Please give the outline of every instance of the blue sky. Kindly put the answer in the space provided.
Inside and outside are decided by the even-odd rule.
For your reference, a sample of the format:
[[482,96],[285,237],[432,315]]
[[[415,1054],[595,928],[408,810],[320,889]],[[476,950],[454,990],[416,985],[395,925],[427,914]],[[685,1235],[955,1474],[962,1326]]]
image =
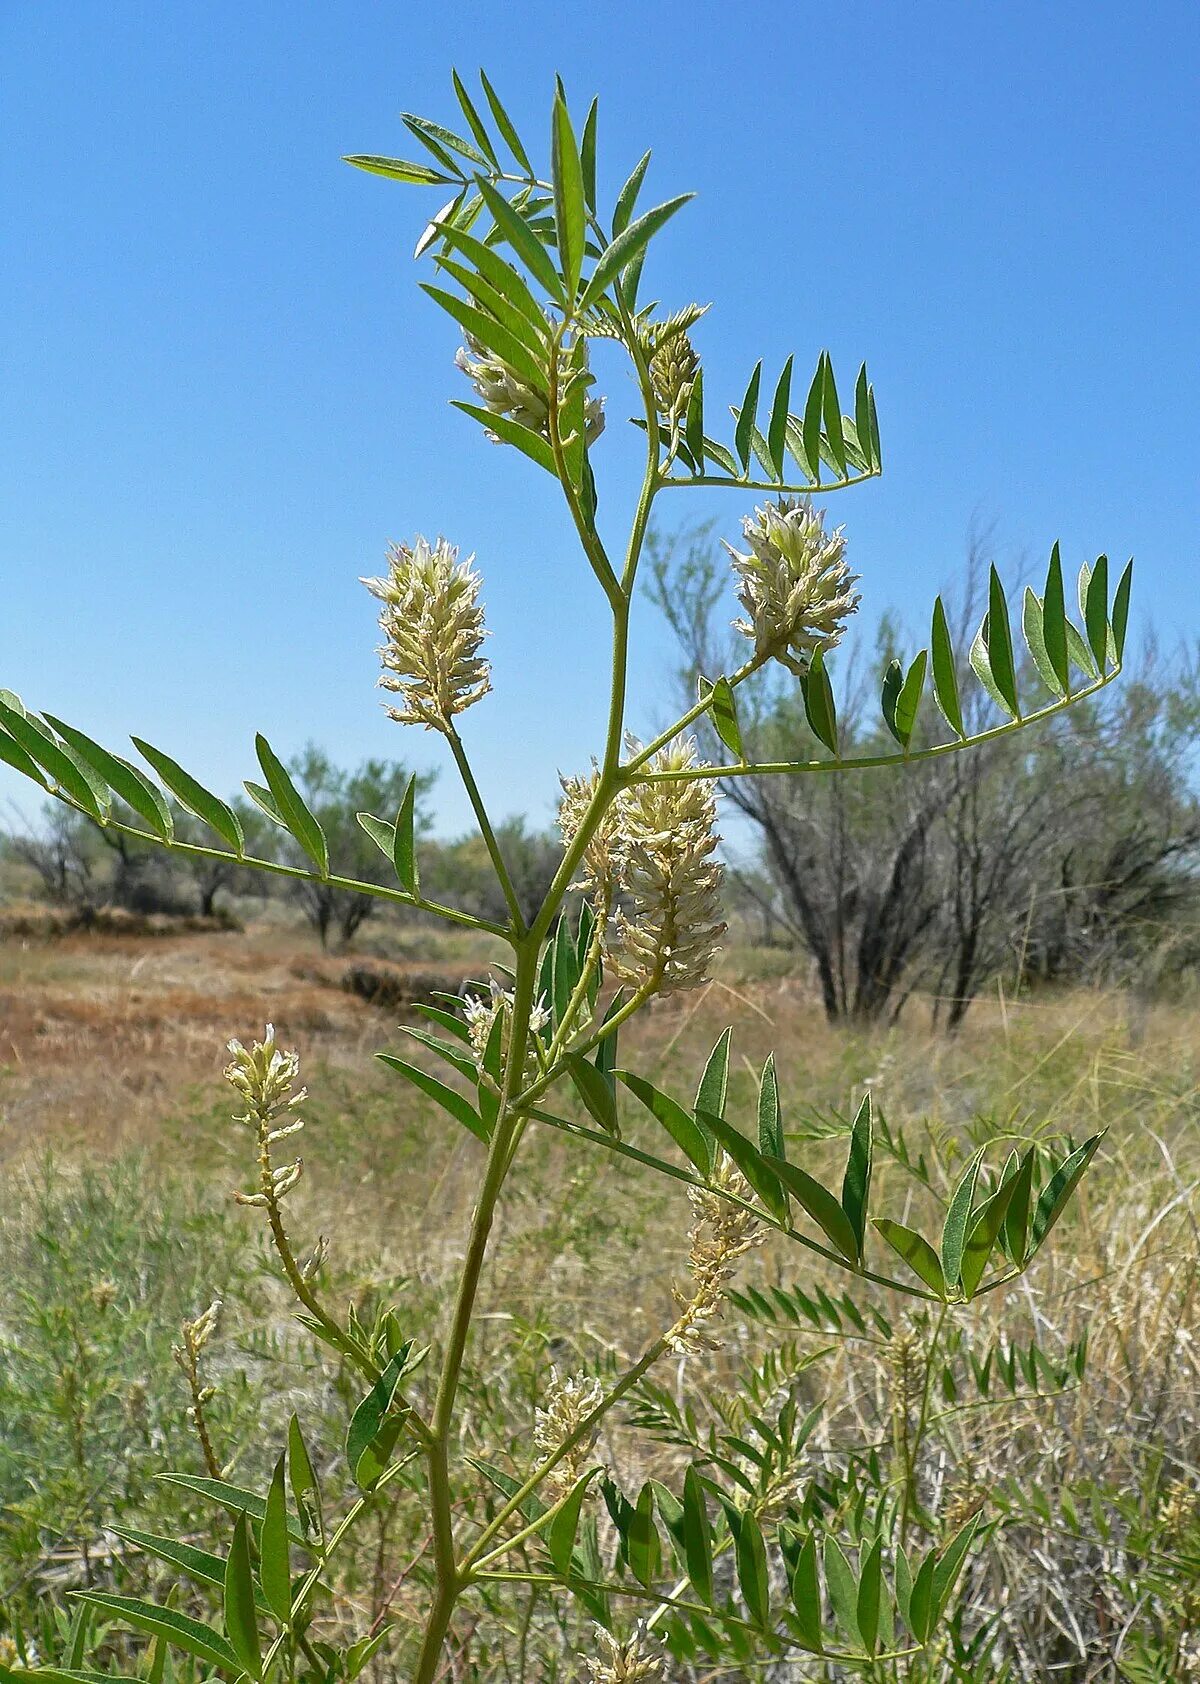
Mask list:
[[[356,578],[380,568],[386,541],[439,530],[476,555],[486,582],[496,693],[468,716],[466,736],[494,810],[550,817],[556,771],[580,768],[598,741],[608,678],[603,606],[543,478],[447,406],[465,394],[452,325],[420,294],[411,246],[436,196],[353,173],[338,157],[352,151],[412,154],[398,111],[454,120],[450,65],[471,79],[484,63],[541,158],[555,69],[581,110],[599,93],[601,181],[615,187],[647,145],[655,152],[648,194],[701,193],[656,246],[646,282],[673,307],[697,297],[716,306],[697,333],[709,398],[737,400],[757,355],[777,369],[790,350],[807,371],[826,345],[847,383],[866,356],[877,388],[887,471],[882,482],[836,499],[871,608],[897,607],[923,626],[933,594],[958,572],[971,519],[996,521],[1000,548],[1039,575],[1055,537],[1067,558],[1137,555],[1141,608],[1169,635],[1199,632],[1198,185],[1200,9],[1191,4],[634,5],[164,4],[12,0],[0,10],[0,211],[7,234],[0,274],[0,682],[117,748],[130,731],[151,738],[223,792],[252,775],[256,728],[286,756],[313,737],[346,761],[381,753],[437,765],[437,743],[386,722],[375,689],[373,607]],[[636,624],[633,723],[662,724],[670,696],[661,630],[647,609]],[[630,493],[629,392],[617,378],[596,463],[613,523]],[[707,502],[668,502],[670,521],[713,515],[732,537],[746,499],[709,492]],[[445,773],[438,792],[439,829],[465,828],[466,806]],[[0,772],[0,802],[29,796]]]

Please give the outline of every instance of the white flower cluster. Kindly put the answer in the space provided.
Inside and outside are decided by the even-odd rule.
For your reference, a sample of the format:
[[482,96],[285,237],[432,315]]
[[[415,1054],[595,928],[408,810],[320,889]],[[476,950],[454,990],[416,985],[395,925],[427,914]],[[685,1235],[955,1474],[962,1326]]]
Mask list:
[[421,724],[428,729],[447,731],[451,719],[490,691],[490,665],[479,653],[486,632],[480,594],[481,580],[471,567],[472,557],[460,563],[457,549],[440,536],[433,545],[419,535],[412,546],[392,545],[388,551],[388,576],[362,581],[383,604],[379,624],[386,640],[379,652],[383,668],[379,686],[401,696],[401,706],[387,709],[397,722]]
[[838,645],[844,633],[846,620],[857,608],[861,597],[852,588],[859,580],[846,563],[844,529],[825,532],[823,511],[814,509],[807,498],[784,499],[761,506],[743,521],[743,537],[750,548],[744,553],[727,544],[739,582],[738,596],[748,618],[735,621],[735,628],[753,639],[757,655],[776,658],[798,675],[804,675],[816,651],[826,651]]
[[271,1147],[281,1140],[299,1132],[305,1123],[294,1111],[307,1097],[307,1089],[292,1090],[299,1073],[299,1059],[297,1053],[278,1049],[273,1025],[267,1024],[263,1042],[255,1042],[249,1050],[237,1039],[227,1043],[232,1060],[224,1072],[225,1078],[246,1104],[247,1110],[233,1119],[250,1127],[258,1137],[260,1178],[257,1193],[235,1192],[234,1197],[241,1204],[263,1207],[276,1206],[294,1188],[302,1173],[302,1158],[276,1168],[271,1161]]
[[[553,1456],[603,1400],[603,1389],[599,1383],[583,1374],[564,1378],[552,1367],[544,1402],[535,1412],[534,1444],[543,1459]],[[543,1483],[550,1502],[555,1501],[571,1489],[582,1474],[596,1435],[593,1431],[572,1448],[555,1467]]]
[[[457,351],[455,364],[470,380],[484,406],[491,414],[507,418],[544,437],[549,437],[550,400],[547,385],[535,383],[468,333],[466,346]],[[584,401],[584,425],[587,443],[591,445],[599,438],[605,427],[604,399],[587,396]],[[581,340],[573,352],[576,367],[568,373],[567,379],[588,379],[585,345]],[[494,442],[504,442],[493,431],[490,436]]]

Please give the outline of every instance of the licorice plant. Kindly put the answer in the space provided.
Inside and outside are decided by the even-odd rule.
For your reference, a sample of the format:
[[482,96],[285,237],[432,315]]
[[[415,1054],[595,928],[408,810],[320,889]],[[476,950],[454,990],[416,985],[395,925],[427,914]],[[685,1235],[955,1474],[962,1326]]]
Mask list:
[[[459,724],[490,692],[480,574],[443,536],[395,545],[370,588],[380,605],[382,679],[393,720],[442,735],[458,768],[509,911],[502,923],[432,900],[420,890],[412,785],[396,814],[358,815],[395,870],[394,885],[346,880],[280,758],[260,735],[250,797],[308,856],[308,866],[248,856],[238,815],[159,748],[134,739],[147,771],[68,724],[0,692],[0,756],[53,797],[113,833],[378,897],[506,942],[512,955],[471,998],[441,997],[385,1063],[474,1137],[479,1188],[448,1326],[418,1333],[389,1310],[370,1323],[323,1292],[321,1247],[301,1263],[283,1213],[302,1166],[280,1146],[302,1126],[297,1057],[274,1042],[232,1046],[227,1076],[253,1144],[242,1203],[260,1209],[304,1324],[358,1380],[339,1492],[319,1491],[313,1455],[295,1418],[265,1495],[226,1482],[207,1442],[205,1477],[178,1476],[233,1517],[224,1556],[158,1536],[138,1539],[191,1585],[162,1603],[85,1588],[54,1667],[27,1653],[0,1674],[85,1678],[95,1621],[151,1637],[141,1674],[161,1680],[168,1652],[189,1677],[350,1680],[368,1667],[417,1682],[477,1676],[469,1637],[506,1587],[539,1587],[543,1604],[576,1606],[575,1642],[554,1673],[605,1684],[767,1667],[771,1677],[910,1679],[996,1675],[935,1669],[949,1628],[964,1653],[956,1590],[987,1513],[939,1536],[922,1507],[918,1452],[930,1415],[930,1378],[978,1296],[1002,1291],[1032,1265],[1097,1149],[1099,1138],[968,1161],[948,1195],[940,1231],[927,1236],[872,1206],[872,1151],[890,1150],[868,1096],[855,1111],[841,1186],[829,1187],[798,1162],[784,1127],[773,1059],[762,1070],[753,1125],[729,1112],[730,1032],[720,1037],[689,1096],[672,1096],[620,1061],[619,1033],[640,1010],[705,980],[723,932],[715,805],[721,784],[747,776],[853,776],[856,766],[916,762],[1028,727],[1103,689],[1121,669],[1131,578],[1127,567],[1110,598],[1106,559],[1081,571],[1078,623],[1069,618],[1057,546],[1042,595],[1026,591],[1018,651],[1001,580],[992,570],[986,616],[961,668],[939,599],[927,649],[882,674],[880,708],[896,750],[867,760],[843,759],[828,659],[860,602],[844,536],[814,499],[870,481],[883,467],[874,389],[861,368],[847,415],[827,352],[803,388],[789,359],[772,385],[757,363],[739,402],[714,414],[693,335],[704,309],[644,302],[643,269],[655,238],[690,195],[639,210],[648,152],[607,209],[596,194],[597,105],[577,129],[561,84],[553,96],[549,168],[540,175],[490,81],[476,100],[453,78],[467,134],[412,115],[403,120],[429,161],[355,155],[348,162],[385,179],[450,192],[415,248],[434,275],[422,290],[461,330],[457,408],[527,476],[547,475],[562,494],[611,628],[612,682],[606,730],[591,767],[562,779],[562,862],[540,907],[522,906],[472,770]],[[555,1374],[530,1427],[528,1464],[515,1470],[457,1454],[456,1406],[493,1219],[531,1131],[548,1129],[573,1153],[616,1153],[683,1186],[692,1205],[689,1266],[672,1318],[621,1374]],[[622,1491],[593,1451],[608,1412],[669,1436],[674,1406],[653,1372],[667,1355],[702,1366],[731,1291],[747,1312],[839,1331],[892,1326],[855,1302],[870,1289],[911,1307],[892,1359],[919,1380],[891,1454],[855,1462],[838,1503],[794,1475],[812,1426],[769,1366],[755,1378],[755,1432],[700,1442],[680,1415],[672,1442],[693,1446],[679,1479]],[[694,705],[650,741],[630,736],[626,682],[630,615],[652,510],[715,486],[745,493],[742,543],[730,549],[745,661],[701,680]],[[330,1615],[324,1590],[364,1517],[400,1487],[420,1510],[419,1628],[354,1633]],[[646,462],[622,554],[597,526],[597,480],[613,409],[594,389],[601,342],[629,360]],[[795,677],[811,734],[787,761],[759,765],[745,752],[738,689],[773,662]],[[770,1244],[847,1283],[836,1300],[818,1283],[772,1301],[731,1285],[740,1260]],[[202,1431],[210,1315],[193,1324],[180,1356]],[[959,685],[979,681],[997,719],[974,737],[966,732]],[[210,827],[211,844],[176,836],[168,796]],[[702,758],[695,733],[720,746],[717,765]],[[1018,682],[1039,686],[1034,708],[1023,707]]]

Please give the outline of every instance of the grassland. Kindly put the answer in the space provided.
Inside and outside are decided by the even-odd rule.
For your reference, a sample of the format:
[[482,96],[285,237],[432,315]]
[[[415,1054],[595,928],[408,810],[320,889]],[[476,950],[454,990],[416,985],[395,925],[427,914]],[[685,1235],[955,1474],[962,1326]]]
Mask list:
[[[0,1618],[53,1643],[46,1609],[82,1579],[155,1582],[125,1551],[111,1526],[169,1524],[202,1538],[211,1520],[154,1481],[163,1464],[201,1472],[183,1381],[170,1356],[180,1323],[220,1296],[225,1310],[212,1353],[212,1432],[229,1470],[248,1483],[263,1478],[294,1407],[333,1468],[353,1382],[316,1355],[274,1279],[254,1212],[234,1207],[229,1192],[247,1180],[249,1140],[234,1127],[221,1074],[226,1038],[259,1034],[266,1018],[301,1052],[309,1090],[304,1179],[289,1209],[299,1242],[329,1236],[328,1290],[362,1309],[395,1300],[406,1327],[436,1341],[480,1171],[479,1147],[371,1058],[400,1039],[396,1018],[341,988],[348,959],[316,956],[307,936],[283,923],[263,923],[244,932],[8,938],[0,948]],[[1071,1216],[1027,1280],[968,1319],[948,1348],[921,1499],[932,1524],[986,1505],[996,1524],[973,1584],[974,1610],[992,1626],[980,1672],[946,1652],[930,1679],[1182,1679],[1196,1612],[1191,1585],[1200,1556],[1196,1182],[1200,1031],[1193,1002],[1084,992],[978,1004],[957,1039],[935,1038],[914,1001],[900,1030],[832,1030],[787,956],[733,947],[710,988],[648,1012],[622,1047],[622,1060],[688,1097],[706,1052],[727,1022],[737,1025],[731,1116],[749,1126],[756,1069],[774,1049],[793,1155],[821,1174],[837,1159],[851,1107],[869,1085],[893,1140],[887,1191],[931,1213],[974,1145],[1109,1132]],[[671,1317],[671,1286],[684,1268],[690,1214],[684,1190],[548,1129],[532,1134],[500,1223],[469,1368],[462,1447],[523,1467],[532,1416],[549,1367],[615,1369]],[[702,1425],[719,1429],[758,1388],[827,1403],[805,1470],[814,1481],[836,1448],[886,1446],[908,1395],[896,1366],[922,1326],[881,1294],[891,1339],[841,1344],[822,1328],[729,1312],[720,1351],[674,1365],[637,1404],[652,1439],[624,1422],[601,1448],[611,1468],[630,1479],[672,1463],[668,1410],[700,1382]],[[337,1617],[364,1627],[388,1614],[403,1624],[420,1593],[422,1545],[399,1498],[340,1589]],[[457,979],[479,972],[489,956],[414,930],[381,930],[367,940],[366,960]],[[775,1243],[748,1262],[742,1284],[841,1288],[798,1250]],[[980,1384],[968,1358],[1035,1342],[1047,1364],[1013,1386]],[[567,1656],[577,1636],[549,1609],[531,1621],[538,1677],[573,1677]],[[505,1610],[495,1610],[479,1677],[517,1676]],[[629,1138],[648,1141],[653,1125],[629,1118]],[[906,1155],[925,1170],[902,1181],[897,1161]],[[1082,1381],[1070,1367],[1086,1335]]]

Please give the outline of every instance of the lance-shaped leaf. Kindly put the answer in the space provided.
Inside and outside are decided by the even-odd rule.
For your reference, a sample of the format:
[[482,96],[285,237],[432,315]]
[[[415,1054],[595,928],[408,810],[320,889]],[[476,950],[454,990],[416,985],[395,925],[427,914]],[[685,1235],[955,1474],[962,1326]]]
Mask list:
[[363,1489],[371,1489],[380,1477],[403,1424],[406,1409],[398,1403],[396,1395],[411,1348],[411,1341],[406,1341],[391,1358],[377,1380],[356,1408],[348,1428],[345,1451],[352,1477]]
[[89,1590],[69,1593],[76,1598],[114,1615],[124,1623],[166,1641],[212,1666],[238,1674],[244,1670],[239,1656],[219,1631],[174,1609],[163,1608],[142,1599]]
[[292,1612],[290,1559],[285,1472],[285,1456],[281,1455],[276,1464],[268,1494],[260,1538],[260,1563],[259,1572],[263,1595],[276,1617],[285,1624],[290,1621]]
[[818,1655],[824,1649],[822,1607],[818,1569],[817,1543],[814,1535],[810,1533],[799,1552],[790,1578],[790,1589],[799,1638],[804,1647]]
[[1036,1162],[1036,1149],[1031,1146],[1022,1159],[1015,1178],[1016,1182],[1001,1229],[1003,1245],[1009,1257],[1018,1268],[1026,1262],[1032,1206],[1033,1179]]
[[856,1605],[856,1618],[863,1646],[868,1653],[875,1653],[879,1640],[882,1589],[882,1539],[877,1537],[861,1560]]
[[827,353],[823,351],[820,355],[814,376],[807,395],[801,429],[803,462],[813,483],[819,483],[820,471],[825,372]]
[[1108,650],[1108,579],[1107,556],[1100,555],[1090,575],[1083,607],[1087,640],[1096,660],[1099,672],[1103,674],[1106,669]]
[[1049,688],[1060,696],[1068,694],[1070,682],[1070,666],[1063,580],[1059,545],[1056,541],[1052,549],[1044,594],[1041,606],[1041,634],[1047,662],[1055,679]]
[[287,1459],[289,1481],[303,1531],[319,1538],[324,1534],[320,1488],[298,1418],[294,1412],[289,1421]]
[[533,176],[532,165],[508,113],[485,73],[480,69],[480,80],[494,119],[501,135],[522,171],[528,176]]
[[723,1117],[725,1113],[728,1083],[728,1074],[732,1035],[732,1027],[728,1027],[719,1038],[709,1055],[698,1087],[694,1108],[695,1113],[705,1112]]
[[555,98],[552,122],[552,173],[556,237],[569,301],[574,300],[578,292],[585,243],[586,209],[580,153],[565,100],[560,93]]
[[1133,571],[1132,557],[1123,571],[1114,596],[1111,620],[1114,652],[1118,664],[1122,662],[1126,638]]
[[455,399],[451,401],[451,405],[478,422],[488,432],[503,442],[511,445],[551,475],[557,475],[557,467],[551,445],[545,437],[506,416],[495,414],[481,406]]
[[755,425],[762,370],[761,359],[754,367],[740,408],[736,410],[735,449],[744,471],[749,471],[752,435]]
[[[1020,1186],[1021,1178],[1025,1172],[1023,1168],[1005,1180],[971,1218],[961,1262],[960,1279],[964,1297],[969,1300],[973,1297],[981,1281],[989,1259],[998,1240],[1010,1205]],[[1032,1170],[1032,1155],[1028,1154],[1030,1175]]]
[[[440,271],[456,280],[488,319],[494,319],[515,340],[524,346],[537,368],[545,370],[548,358],[544,319],[534,323],[488,280],[468,265],[443,253],[436,258]],[[491,248],[481,247],[501,273],[506,272],[519,280],[515,272]],[[543,372],[536,384],[544,386],[547,378]]]
[[1019,714],[1012,637],[1004,588],[995,564],[990,567],[989,588],[989,602],[985,638],[990,673],[1008,711],[1016,718]]
[[836,468],[843,479],[847,477],[847,461],[840,406],[831,358],[826,351],[824,358],[824,367],[822,385],[822,410],[825,437]]
[[480,1116],[466,1097],[429,1073],[390,1054],[380,1053],[377,1058],[435,1101],[480,1140],[486,1143],[489,1138],[489,1132]]
[[136,813],[145,820],[161,839],[168,841],[173,837],[173,823],[169,806],[156,786],[138,769],[105,749],[81,731],[47,714],[47,721],[76,754],[90,765],[100,779]]
[[436,170],[423,163],[377,155],[345,155],[343,161],[363,171],[407,183],[422,185],[453,183],[454,176],[447,171]]
[[[111,1529],[116,1536],[138,1548],[179,1569],[198,1582],[223,1587],[226,1573],[226,1559],[192,1544],[130,1528],[114,1525]],[[265,1596],[257,1601],[264,1612],[270,1612]]]
[[486,168],[488,161],[477,148],[446,126],[406,112],[401,114],[401,120],[413,135],[435,156],[445,159],[450,167],[458,169],[451,155],[456,154],[473,164]]
[[711,1523],[707,1511],[702,1480],[695,1463],[688,1465],[683,1485],[682,1518],[685,1566],[693,1587],[702,1602],[711,1607],[713,1599],[713,1543]]
[[421,290],[442,307],[474,340],[514,369],[530,386],[544,391],[547,383],[547,369],[537,350],[530,347],[526,337],[513,332],[499,319],[469,302],[430,284],[422,283]]
[[566,1067],[576,1088],[588,1111],[606,1132],[616,1138],[620,1137],[619,1121],[614,1093],[604,1075],[579,1052],[569,1052],[565,1056]]
[[696,1121],[711,1133],[773,1216],[782,1224],[788,1221],[788,1203],[780,1177],[751,1143],[722,1118],[697,1108]]
[[499,231],[529,271],[553,298],[565,305],[567,301],[562,282],[548,253],[526,221],[490,183],[481,177],[477,182],[480,194]]
[[498,170],[501,166],[490,136],[468,92],[456,70],[452,68],[452,81],[457,99],[477,144],[492,165]]
[[946,1283],[942,1267],[936,1252],[920,1234],[902,1224],[887,1218],[873,1219],[873,1225],[885,1241],[903,1260],[916,1275],[941,1299],[947,1298]]
[[845,1212],[835,1196],[805,1171],[779,1157],[768,1159],[770,1168],[778,1177],[788,1192],[820,1227],[837,1251],[850,1262],[858,1263],[861,1253],[857,1235]]
[[237,1519],[226,1567],[223,1614],[227,1635],[244,1671],[254,1678],[262,1678],[262,1658],[254,1596],[254,1585],[250,1559],[247,1519],[243,1512]]
[[714,729],[721,740],[742,763],[745,759],[742,736],[732,689],[727,678],[723,676],[711,684],[706,680],[701,679],[701,699],[708,696],[710,707],[710,716]]
[[643,1586],[649,1587],[657,1576],[661,1565],[661,1544],[654,1518],[654,1493],[652,1484],[648,1480],[642,1487],[636,1504],[627,1513],[627,1526],[622,1537],[631,1571]]
[[704,1176],[708,1176],[711,1166],[709,1139],[696,1122],[681,1105],[640,1076],[631,1071],[618,1069],[614,1073],[663,1126],[688,1159]]
[[946,1213],[941,1240],[941,1263],[947,1286],[952,1290],[960,1284],[962,1262],[968,1228],[971,1217],[976,1185],[983,1152],[981,1147],[971,1158],[951,1197]]
[[132,740],[139,752],[154,769],[168,789],[185,808],[204,821],[240,858],[244,852],[244,834],[236,813],[224,802],[207,790],[171,758],[135,736]]
[[782,481],[784,477],[790,397],[794,358],[789,356],[780,375],[773,397],[767,433],[767,447],[772,471],[776,479]]
[[496,251],[470,233],[449,225],[443,231],[446,244],[455,248],[472,263],[494,293],[503,297],[524,322],[534,337],[532,343],[546,342],[548,321],[522,276]]
[[931,1551],[922,1563],[913,1581],[910,1595],[907,1621],[914,1637],[923,1644],[930,1636],[934,1621],[933,1590],[938,1558],[936,1551]]
[[857,1622],[857,1582],[849,1562],[837,1541],[831,1534],[824,1539],[824,1562],[826,1583],[835,1616],[849,1644],[855,1648],[861,1647],[862,1641]]
[[597,209],[596,160],[598,109],[598,99],[594,97],[591,103],[580,140],[580,159],[585,201],[588,208],[594,215]]
[[767,1056],[760,1079],[758,1098],[758,1133],[760,1150],[767,1159],[782,1159],[786,1156],[774,1052]]
[[703,369],[696,369],[685,419],[685,439],[697,474],[704,473],[706,453],[704,431]]
[[695,195],[683,193],[647,211],[619,232],[601,254],[583,292],[579,305],[581,311],[594,306],[609,286],[643,254],[649,242],[675,213]]
[[1062,697],[1066,692],[1060,685],[1058,676],[1045,643],[1042,604],[1031,587],[1026,587],[1023,599],[1022,626],[1024,637],[1040,677],[1052,695]]
[[753,1513],[747,1510],[743,1515],[736,1543],[736,1563],[739,1587],[751,1619],[761,1630],[768,1631],[771,1625],[770,1579],[765,1545],[760,1525]]
[[932,1574],[931,1599],[932,1623],[938,1619],[945,1610],[952,1592],[981,1523],[981,1517],[977,1515],[964,1526],[936,1557],[936,1563]]
[[958,686],[956,665],[944,607],[940,595],[934,603],[931,636],[931,654],[935,697],[939,708],[951,729],[961,738],[965,737]]
[[842,1187],[842,1207],[856,1240],[858,1260],[863,1258],[873,1159],[873,1121],[871,1095],[868,1091],[859,1107],[851,1132],[849,1154]]
[[927,651],[921,650],[910,665],[906,675],[898,659],[890,662],[885,674],[881,700],[882,713],[889,730],[903,749],[907,750],[911,740],[924,688],[928,658]]
[[1064,1211],[1075,1189],[1092,1159],[1106,1131],[1100,1131],[1069,1155],[1058,1168],[1042,1191],[1034,1211],[1031,1227],[1031,1255],[1040,1249]]
[[273,799],[291,834],[314,862],[322,876],[327,876],[329,871],[328,845],[320,825],[297,790],[291,777],[262,734],[256,736],[256,752]]
[[[24,753],[46,772],[55,783],[94,820],[103,824],[108,810],[107,790],[99,797],[93,781],[70,754],[55,741],[46,729],[41,729],[26,713],[0,699],[0,726]],[[5,758],[20,770],[25,769],[15,757],[6,754]]]
[[545,1535],[547,1547],[556,1571],[565,1577],[570,1574],[582,1507],[590,1484],[600,1470],[595,1468],[590,1470],[576,1482],[548,1525]]
[[860,368],[855,386],[855,428],[860,446],[866,459],[868,470],[873,470],[878,466],[874,448],[870,393],[865,362]]
[[824,662],[823,652],[819,647],[814,653],[808,668],[801,680],[801,688],[806,717],[811,730],[821,743],[836,756],[838,751],[837,717],[832,688]]

